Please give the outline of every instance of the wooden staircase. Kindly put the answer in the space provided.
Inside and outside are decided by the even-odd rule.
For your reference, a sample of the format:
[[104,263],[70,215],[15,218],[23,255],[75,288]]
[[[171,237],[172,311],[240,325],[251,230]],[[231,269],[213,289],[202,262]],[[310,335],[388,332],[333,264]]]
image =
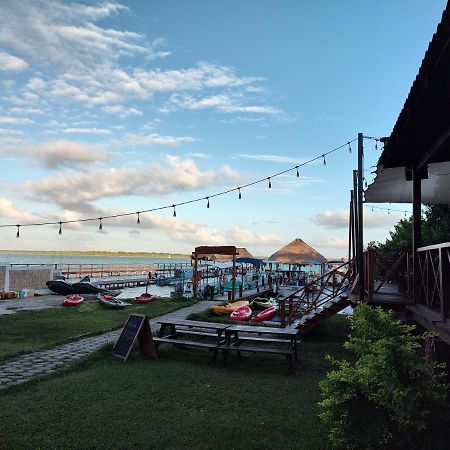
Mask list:
[[316,309],[295,320],[292,326],[293,326],[299,329],[299,334],[300,336],[304,335],[310,331],[314,328],[322,323],[330,317],[336,314],[344,309],[349,306],[351,302],[348,297],[343,295],[332,300],[322,305],[321,309]]

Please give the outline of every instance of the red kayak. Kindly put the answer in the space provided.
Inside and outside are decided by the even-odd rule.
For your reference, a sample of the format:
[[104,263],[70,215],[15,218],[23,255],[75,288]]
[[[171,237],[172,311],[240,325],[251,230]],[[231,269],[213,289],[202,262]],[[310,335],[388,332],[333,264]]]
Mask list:
[[71,307],[76,306],[80,304],[84,301],[84,298],[82,296],[75,294],[74,295],[70,295],[64,300],[63,305],[63,306],[67,307]]
[[257,315],[251,319],[251,322],[262,322],[268,320],[269,320],[276,315],[276,308],[272,306],[264,310]]
[[142,294],[141,296],[137,297],[133,300],[133,303],[144,304],[142,303],[147,303],[151,301],[155,298],[154,295],[148,294]]
[[232,312],[230,316],[231,320],[242,321],[246,321],[250,319],[252,314],[252,311],[250,307],[246,306],[243,306],[236,309]]

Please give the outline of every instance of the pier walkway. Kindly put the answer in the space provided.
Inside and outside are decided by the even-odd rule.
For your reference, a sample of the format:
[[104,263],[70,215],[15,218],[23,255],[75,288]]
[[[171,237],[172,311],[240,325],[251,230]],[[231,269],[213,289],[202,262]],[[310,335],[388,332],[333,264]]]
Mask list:
[[[13,358],[0,363],[0,389],[26,382],[35,377],[45,375],[67,367],[74,362],[94,352],[107,343],[116,341],[120,334],[121,329],[117,329],[104,334],[85,338],[49,349],[39,351]],[[179,320],[184,319],[190,314],[194,312],[200,312],[207,308],[220,303],[219,301],[200,301],[198,303],[161,316],[149,320],[153,331],[157,330],[157,321],[163,319]]]

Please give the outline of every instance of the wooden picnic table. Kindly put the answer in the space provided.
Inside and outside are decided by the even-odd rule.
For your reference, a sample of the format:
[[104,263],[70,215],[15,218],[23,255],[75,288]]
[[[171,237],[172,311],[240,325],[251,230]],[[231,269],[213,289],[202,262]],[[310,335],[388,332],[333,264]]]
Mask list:
[[[217,358],[218,348],[226,342],[222,336],[225,329],[230,326],[226,324],[186,320],[181,320],[169,319],[157,321],[160,325],[160,329],[157,336],[154,340],[156,348],[162,343],[169,343],[175,345],[180,345],[207,348],[214,352],[214,362]],[[184,335],[214,338],[215,342],[211,342],[183,339],[179,339],[179,337]],[[193,328],[201,329],[207,331],[195,331]],[[170,332],[166,333],[167,329]]]
[[[241,325],[230,325],[225,330],[225,342],[220,348],[224,353],[224,365],[226,368],[228,353],[231,351],[237,351],[239,356],[241,352],[277,354],[285,355],[289,362],[289,366],[292,370],[292,358],[295,357],[296,361],[298,357],[297,346],[297,337],[300,330],[292,328],[280,328],[259,326]],[[287,344],[287,348],[266,347],[242,345],[246,341],[267,343],[270,344]],[[268,335],[274,336],[273,338],[266,336]]]

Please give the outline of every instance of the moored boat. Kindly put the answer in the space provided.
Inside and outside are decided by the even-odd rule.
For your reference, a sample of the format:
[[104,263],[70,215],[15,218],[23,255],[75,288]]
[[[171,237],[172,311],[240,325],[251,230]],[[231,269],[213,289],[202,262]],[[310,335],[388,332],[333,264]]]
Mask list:
[[251,319],[251,322],[257,323],[269,320],[275,316],[277,311],[275,307],[272,306],[262,311],[257,315]]
[[137,297],[133,300],[133,303],[143,304],[144,303],[148,303],[154,299],[155,297],[154,295],[146,293],[144,293]]
[[250,305],[248,301],[238,301],[233,303],[229,303],[223,306],[219,305],[216,305],[211,307],[211,311],[215,314],[220,315],[225,315],[230,314],[235,310],[241,307]]
[[252,314],[252,309],[248,306],[242,306],[233,311],[230,315],[230,319],[232,320],[241,321],[246,321],[250,319]]
[[84,300],[85,299],[81,296],[76,294],[72,294],[72,295],[67,296],[63,303],[63,306],[67,307],[71,307],[80,305]]

